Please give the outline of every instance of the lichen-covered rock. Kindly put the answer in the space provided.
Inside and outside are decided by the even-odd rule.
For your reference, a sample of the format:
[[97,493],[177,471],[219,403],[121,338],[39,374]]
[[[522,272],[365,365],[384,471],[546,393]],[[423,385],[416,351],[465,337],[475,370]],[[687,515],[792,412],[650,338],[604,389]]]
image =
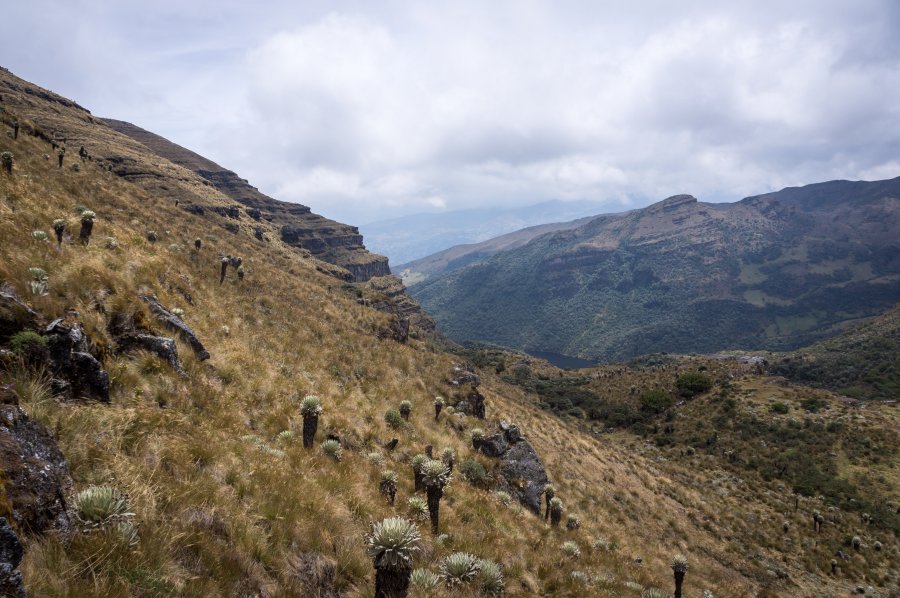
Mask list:
[[181,364],[178,356],[176,343],[172,338],[147,334],[138,333],[130,335],[122,336],[117,339],[120,351],[143,350],[156,355],[163,360],[179,374],[184,376],[187,375]]
[[32,420],[15,404],[1,404],[0,409],[0,479],[4,480],[1,487],[12,510],[12,515],[19,529],[32,533],[40,533],[52,529],[65,532],[69,529],[69,519],[66,509],[66,496],[71,492],[72,482],[67,463],[55,440],[45,426]]
[[25,591],[21,574],[17,569],[23,557],[23,548],[16,534],[5,517],[0,517],[0,596],[14,598],[25,598],[27,595]]
[[56,379],[53,390],[67,399],[87,398],[109,403],[109,376],[97,358],[90,353],[90,344],[80,325],[76,323],[68,323],[62,319],[52,321],[45,331],[51,363],[51,370]]
[[152,313],[170,330],[176,333],[186,342],[187,342],[196,355],[198,359],[202,361],[210,358],[210,354],[205,348],[194,332],[182,319],[163,307],[155,296],[149,295],[144,295],[140,297],[149,307]]
[[509,444],[506,439],[505,435],[502,433],[498,433],[486,437],[482,440],[479,446],[479,451],[490,457],[498,458],[505,454],[509,448]]
[[541,500],[545,486],[550,482],[539,456],[531,445],[523,439],[511,445],[509,449],[502,454],[497,473],[501,488],[513,496],[524,506],[537,515],[541,513]]
[[476,387],[480,385],[480,377],[474,372],[474,368],[466,365],[458,364],[453,367],[449,381],[450,385],[458,387],[467,385],[472,387]]

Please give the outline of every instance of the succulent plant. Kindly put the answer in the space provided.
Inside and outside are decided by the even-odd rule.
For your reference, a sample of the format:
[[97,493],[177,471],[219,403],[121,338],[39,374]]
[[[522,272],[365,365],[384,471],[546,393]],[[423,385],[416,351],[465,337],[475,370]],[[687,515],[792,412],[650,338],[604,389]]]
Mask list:
[[581,553],[579,545],[575,542],[570,540],[563,543],[562,546],[563,553],[569,558],[576,559],[580,557]]
[[688,559],[682,554],[676,554],[673,558],[671,565],[674,574],[675,584],[675,598],[682,598],[682,587],[685,575],[688,569]]
[[105,249],[114,249],[118,248],[118,240],[114,237],[106,237],[104,244]]
[[383,465],[385,461],[384,455],[380,452],[376,451],[371,452],[367,453],[366,457],[369,462],[379,466]]
[[475,428],[471,430],[471,440],[473,448],[477,450],[481,445],[484,439],[484,430],[481,428]]
[[877,551],[881,551],[883,547],[882,543],[879,541],[875,541],[873,544],[873,548]]
[[279,433],[276,437],[277,440],[283,442],[289,442],[293,441],[296,437],[295,431],[288,430],[284,430]]
[[441,458],[442,462],[446,464],[448,469],[451,474],[452,472],[456,457],[455,453],[451,447],[445,447],[441,452]]
[[48,277],[46,271],[41,268],[36,267],[32,267],[28,270],[30,278],[30,289],[32,294],[40,296],[47,295],[49,291]]
[[509,506],[512,502],[512,498],[510,494],[504,491],[498,491],[494,494],[498,501],[505,506]]
[[75,516],[82,523],[92,525],[100,525],[115,519],[120,519],[133,516],[129,511],[129,503],[127,495],[112,486],[92,486],[76,494],[73,503]]
[[438,396],[439,397],[435,397],[434,403],[435,415],[435,420],[437,420],[445,404],[444,399]]
[[335,460],[340,461],[343,454],[343,450],[340,444],[340,442],[334,439],[328,439],[322,442],[321,447],[324,453]]
[[544,486],[544,492],[546,505],[545,512],[545,520],[549,520],[550,512],[550,501],[554,498],[555,494],[555,487],[549,483]]
[[93,211],[86,209],[81,212],[81,227],[79,233],[79,238],[82,243],[86,245],[88,244],[91,236],[96,215]]
[[669,598],[668,594],[664,590],[657,588],[648,588],[641,593],[641,598]]
[[386,519],[373,525],[372,532],[366,537],[367,552],[373,563],[376,570],[376,583],[375,594],[376,598],[385,598],[406,597],[411,575],[413,554],[419,549],[418,545],[421,537],[415,524],[408,520],[394,517]]
[[450,478],[450,473],[448,468],[442,461],[434,460],[428,460],[421,467],[422,480],[425,486],[427,494],[427,501],[431,522],[432,533],[437,536],[439,527],[439,514],[440,500],[443,495],[443,491]]
[[318,424],[318,418],[322,411],[322,406],[321,401],[318,396],[312,395],[306,395],[300,403],[300,412],[303,419],[303,444],[305,448],[311,448],[313,444]]
[[581,525],[579,516],[575,514],[569,514],[567,517],[566,529],[571,530],[579,529]]
[[557,497],[555,497],[550,500],[549,508],[551,525],[554,527],[558,527],[560,523],[563,510],[564,509],[562,501]]
[[860,550],[861,546],[861,538],[858,536],[853,536],[851,540],[852,547],[856,550]]
[[410,415],[412,410],[412,403],[408,400],[403,400],[399,405],[399,412],[401,416],[404,420],[408,421]]
[[43,242],[48,240],[49,238],[48,234],[42,230],[32,230],[32,236],[35,240]]
[[472,554],[461,552],[456,552],[449,555],[442,560],[440,564],[440,576],[448,587],[452,587],[465,585],[472,582],[477,575],[480,569],[480,560]]
[[179,318],[181,318],[185,313],[184,309],[176,307],[171,309],[171,313],[175,316]]
[[0,164],[2,164],[3,169],[6,170],[7,174],[11,175],[14,163],[14,155],[10,152],[6,151],[1,153],[0,154]]
[[62,246],[61,245],[63,238],[68,222],[62,218],[58,218],[53,221],[52,226],[58,242],[58,246]]
[[589,576],[584,572],[579,570],[575,570],[570,573],[570,578],[574,581],[578,583],[586,585],[590,582]]
[[480,584],[482,593],[491,596],[499,596],[503,593],[504,585],[504,581],[501,567],[495,562],[482,558],[479,562],[479,568],[478,577]]
[[420,590],[426,592],[432,590],[437,587],[440,582],[440,577],[436,574],[426,569],[419,568],[412,571],[411,577],[410,578],[411,584]]
[[423,521],[428,518],[428,508],[426,500],[416,496],[411,496],[407,502],[408,513],[415,519],[419,521]]
[[397,474],[394,470],[386,469],[381,471],[379,489],[381,493],[388,499],[389,503],[393,506],[395,501],[396,491]]

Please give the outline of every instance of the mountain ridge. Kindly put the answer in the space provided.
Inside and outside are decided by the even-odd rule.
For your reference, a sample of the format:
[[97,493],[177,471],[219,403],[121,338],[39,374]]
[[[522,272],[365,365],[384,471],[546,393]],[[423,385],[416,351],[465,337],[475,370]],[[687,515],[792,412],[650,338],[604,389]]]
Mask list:
[[754,196],[729,204],[706,204],[688,195],[674,196],[638,210],[597,217],[576,228],[538,235],[522,245],[410,285],[410,290],[451,338],[496,343],[519,349],[546,351],[592,359],[620,359],[655,350],[711,352],[729,348],[796,348],[824,337],[843,321],[870,316],[891,307],[900,294],[900,250],[896,234],[900,227],[900,178],[874,182],[834,182]]

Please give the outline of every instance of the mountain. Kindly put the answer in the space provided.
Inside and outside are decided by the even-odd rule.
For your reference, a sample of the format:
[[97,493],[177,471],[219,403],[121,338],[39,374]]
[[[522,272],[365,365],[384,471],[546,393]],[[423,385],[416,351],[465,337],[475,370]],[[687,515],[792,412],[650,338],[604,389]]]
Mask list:
[[559,222],[596,214],[598,203],[586,201],[563,201],[555,200],[518,208],[482,208],[417,214],[369,223],[360,227],[371,247],[389,256],[393,264],[407,263],[456,245],[476,243],[527,227],[552,222]]
[[594,218],[586,217],[574,221],[542,224],[526,228],[478,243],[455,246],[428,256],[396,267],[399,275],[406,284],[412,285],[427,279],[487,258],[499,252],[522,246],[537,237],[547,233],[576,228]]
[[[897,494],[897,411],[890,404],[849,402],[840,396],[769,377],[736,361],[670,355],[639,367],[629,363],[568,373],[520,355],[493,362],[406,327],[400,312],[376,309],[395,298],[390,276],[352,284],[345,270],[283,240],[278,225],[254,219],[207,179],[114,129],[72,101],[0,71],[0,595],[63,596],[314,596],[326,598],[372,596],[386,560],[369,551],[387,538],[372,527],[388,518],[402,517],[420,538],[399,552],[418,571],[410,595],[491,595],[501,574],[506,596],[638,596],[649,587],[672,588],[673,555],[686,555],[685,596],[848,596],[860,585],[887,596],[897,584],[897,526],[888,506]],[[432,533],[425,492],[416,489],[413,458],[431,449],[454,467],[440,501],[437,535]],[[436,576],[456,553],[475,554],[482,572],[451,590]],[[534,513],[548,478],[562,502],[559,526]],[[675,396],[680,376],[705,372],[714,383],[688,400]],[[644,391],[655,391],[654,407],[670,403],[666,411],[642,412]],[[641,420],[628,427],[616,419],[626,407]],[[484,420],[474,415],[472,406],[484,404]],[[60,168],[56,150],[67,146]]]
[[642,209],[594,218],[576,228],[540,235],[527,243],[411,285],[410,291],[437,320],[441,330],[456,341],[483,341],[531,351],[544,351],[606,361],[657,351],[682,352],[712,352],[728,348],[784,350],[807,345],[841,330],[847,323],[885,311],[900,299],[900,182],[900,178],[875,182],[833,181],[751,197],[732,204],[705,204],[688,195],[675,196]]

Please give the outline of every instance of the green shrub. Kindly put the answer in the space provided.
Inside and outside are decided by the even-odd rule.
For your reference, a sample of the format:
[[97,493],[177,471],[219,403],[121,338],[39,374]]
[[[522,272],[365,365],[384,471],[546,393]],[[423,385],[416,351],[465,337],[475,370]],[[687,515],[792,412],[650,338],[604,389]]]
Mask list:
[[394,408],[389,408],[386,412],[384,416],[384,420],[391,428],[396,429],[402,427],[404,422],[403,418],[398,410]]
[[770,409],[773,413],[784,414],[788,413],[790,410],[790,406],[780,401],[770,405]]
[[465,480],[474,486],[482,488],[488,488],[491,482],[491,478],[482,464],[473,459],[466,459],[460,463],[459,468],[460,473]]
[[659,414],[672,407],[674,403],[673,399],[664,391],[658,389],[654,389],[643,392],[640,398],[641,411],[650,414]]
[[33,331],[22,331],[13,335],[9,340],[10,349],[15,353],[19,355],[24,356],[29,354],[36,350],[42,350],[47,347],[47,342],[46,338]]
[[690,398],[702,393],[709,391],[712,387],[712,380],[705,374],[698,372],[687,372],[678,377],[676,384],[679,392],[683,397]]
[[807,398],[801,401],[801,406],[808,412],[815,413],[817,412],[826,405],[825,401],[819,398],[815,397],[810,397],[812,398]]

